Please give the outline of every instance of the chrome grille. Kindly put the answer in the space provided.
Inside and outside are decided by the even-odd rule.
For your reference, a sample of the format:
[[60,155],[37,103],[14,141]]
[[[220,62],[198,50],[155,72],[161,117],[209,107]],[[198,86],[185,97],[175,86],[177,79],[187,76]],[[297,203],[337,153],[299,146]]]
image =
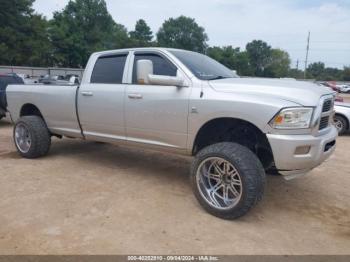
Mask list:
[[334,107],[334,98],[333,96],[329,96],[321,99],[320,103],[320,114],[318,130],[321,131],[329,127]]
[[332,108],[333,101],[330,99],[328,100],[326,100],[323,105],[322,110],[322,112],[329,112]]
[[329,116],[325,116],[321,118],[319,126],[319,130],[321,130],[327,128],[329,124]]

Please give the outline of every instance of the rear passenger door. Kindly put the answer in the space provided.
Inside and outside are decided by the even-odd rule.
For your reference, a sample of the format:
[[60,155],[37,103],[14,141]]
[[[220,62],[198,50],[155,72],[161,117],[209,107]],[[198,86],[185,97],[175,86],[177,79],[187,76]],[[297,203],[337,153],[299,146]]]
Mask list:
[[91,76],[90,82],[84,84],[79,88],[78,99],[78,113],[85,138],[104,141],[119,140],[126,140],[126,133],[124,123],[124,98],[126,85],[123,84],[126,73],[125,67],[127,61],[128,53],[117,53],[119,54],[107,55],[98,57],[94,66]]

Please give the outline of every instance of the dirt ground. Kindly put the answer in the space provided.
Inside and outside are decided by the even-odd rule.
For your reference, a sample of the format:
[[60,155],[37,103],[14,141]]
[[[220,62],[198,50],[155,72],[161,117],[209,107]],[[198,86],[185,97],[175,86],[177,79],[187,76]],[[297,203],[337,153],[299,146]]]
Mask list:
[[21,159],[15,151],[12,141],[12,126],[0,121],[0,254],[350,254],[350,136],[338,138],[336,151],[330,160],[304,177],[290,181],[285,181],[280,177],[268,176],[265,198],[247,216],[235,221],[225,221],[212,216],[203,211],[192,194],[188,181],[190,159],[178,156],[76,140],[62,140],[54,139],[50,153],[47,157],[36,160]]
[[350,94],[342,94],[339,96],[343,97],[344,101],[345,102],[350,103]]

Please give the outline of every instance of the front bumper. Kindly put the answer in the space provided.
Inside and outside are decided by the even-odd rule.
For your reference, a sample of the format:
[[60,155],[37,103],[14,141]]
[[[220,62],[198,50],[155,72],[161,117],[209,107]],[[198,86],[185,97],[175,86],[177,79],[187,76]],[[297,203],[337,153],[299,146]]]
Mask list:
[[[267,134],[268,139],[274,156],[275,165],[279,172],[281,174],[290,179],[306,173],[319,165],[327,159],[335,150],[335,141],[338,134],[336,129],[333,125],[329,128],[330,130],[325,134],[320,136],[306,135],[289,135]],[[309,151],[305,154],[300,154],[296,152],[298,148],[302,148],[303,147],[310,147]]]

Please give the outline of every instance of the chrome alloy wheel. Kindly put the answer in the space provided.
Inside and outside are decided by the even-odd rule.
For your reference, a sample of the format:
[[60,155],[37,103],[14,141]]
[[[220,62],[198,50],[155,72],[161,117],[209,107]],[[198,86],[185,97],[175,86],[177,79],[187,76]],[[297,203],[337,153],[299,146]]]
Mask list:
[[230,209],[236,205],[237,205],[241,198],[242,194],[242,181],[238,171],[231,163],[224,159],[219,157],[211,157],[204,160],[199,166],[196,173],[196,178],[197,186],[201,195],[206,201],[210,205],[216,208],[224,210],[226,209]]
[[338,132],[343,130],[344,126],[343,122],[339,119],[335,118],[334,120],[334,124],[336,128],[338,131]]
[[23,153],[27,153],[30,149],[32,142],[31,136],[28,129],[24,124],[20,123],[21,124],[16,125],[15,130],[15,142],[18,149]]

